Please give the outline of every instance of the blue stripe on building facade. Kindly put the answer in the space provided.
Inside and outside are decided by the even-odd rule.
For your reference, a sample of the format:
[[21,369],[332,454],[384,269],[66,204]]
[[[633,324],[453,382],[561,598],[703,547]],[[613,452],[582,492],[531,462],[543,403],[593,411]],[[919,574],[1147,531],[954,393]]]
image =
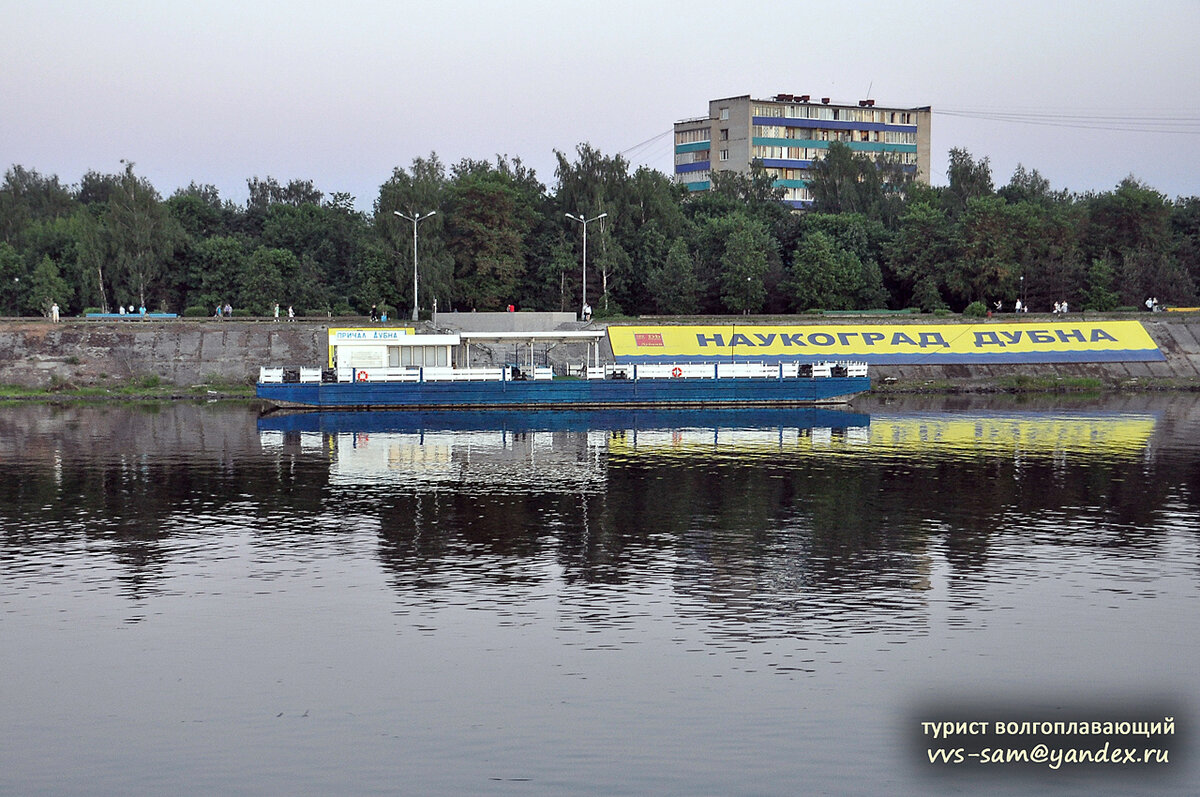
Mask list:
[[917,133],[917,125],[902,125],[868,122],[861,122],[755,116],[751,118],[754,125],[838,130],[862,130],[887,132]]
[[787,159],[762,159],[763,166],[767,168],[810,169],[813,164],[813,160]]
[[675,166],[675,173],[687,173],[708,170],[710,167],[710,161],[701,161],[688,164],[680,164]]

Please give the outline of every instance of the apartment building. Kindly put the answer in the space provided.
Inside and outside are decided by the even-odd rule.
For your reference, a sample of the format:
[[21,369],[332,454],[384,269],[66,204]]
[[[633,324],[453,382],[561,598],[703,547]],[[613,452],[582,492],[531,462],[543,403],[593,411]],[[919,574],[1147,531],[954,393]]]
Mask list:
[[899,108],[877,106],[874,100],[862,100],[853,105],[833,103],[829,97],[814,99],[809,95],[778,94],[769,99],[753,99],[749,95],[711,100],[707,116],[683,120],[674,124],[675,158],[675,179],[693,191],[709,190],[713,171],[748,172],[753,161],[759,159],[778,185],[785,190],[784,200],[796,209],[811,205],[810,168],[836,140],[873,159],[889,158],[914,175],[915,179],[928,184],[930,179],[930,131],[931,107]]

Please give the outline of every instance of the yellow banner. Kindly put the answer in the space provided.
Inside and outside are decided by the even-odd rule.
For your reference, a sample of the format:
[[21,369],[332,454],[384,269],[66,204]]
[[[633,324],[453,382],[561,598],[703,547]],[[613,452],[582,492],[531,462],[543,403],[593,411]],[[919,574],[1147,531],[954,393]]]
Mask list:
[[684,326],[609,326],[608,333],[614,356],[624,362],[658,362],[858,360],[876,364],[964,364],[981,363],[1159,361],[1166,359],[1139,321],[1054,322],[1037,323],[915,324],[742,325]]

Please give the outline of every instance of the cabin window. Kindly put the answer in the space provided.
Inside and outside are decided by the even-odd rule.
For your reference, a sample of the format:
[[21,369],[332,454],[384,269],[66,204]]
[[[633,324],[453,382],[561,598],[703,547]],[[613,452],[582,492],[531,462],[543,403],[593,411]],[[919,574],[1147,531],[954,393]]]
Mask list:
[[403,367],[446,367],[448,363],[448,347],[442,346],[399,346],[397,347],[389,347],[389,364],[394,363]]

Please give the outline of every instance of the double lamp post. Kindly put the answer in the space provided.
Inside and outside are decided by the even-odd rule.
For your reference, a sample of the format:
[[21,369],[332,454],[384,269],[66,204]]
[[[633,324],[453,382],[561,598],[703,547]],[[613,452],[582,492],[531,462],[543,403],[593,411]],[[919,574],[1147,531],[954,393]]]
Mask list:
[[417,228],[419,222],[436,215],[436,210],[423,215],[419,215],[415,212],[411,215],[407,215],[399,211],[393,211],[394,215],[411,221],[413,226],[413,298],[412,321],[419,321],[418,296]]
[[[418,275],[417,234],[419,222],[436,215],[437,211],[431,211],[423,215],[419,215],[414,211],[411,215],[395,210],[393,214],[411,222],[413,227],[413,299],[412,318],[414,322],[419,320],[418,291]],[[566,213],[566,217],[582,224],[583,230],[582,271],[582,306],[581,310],[587,307],[587,225],[592,222],[606,217],[608,213],[602,213],[589,219],[583,216]]]
[[586,314],[587,300],[587,225],[592,222],[606,217],[608,213],[602,213],[590,219],[586,219],[583,214],[575,215],[566,212],[566,217],[582,224],[583,228],[582,273],[582,300],[581,315]]

